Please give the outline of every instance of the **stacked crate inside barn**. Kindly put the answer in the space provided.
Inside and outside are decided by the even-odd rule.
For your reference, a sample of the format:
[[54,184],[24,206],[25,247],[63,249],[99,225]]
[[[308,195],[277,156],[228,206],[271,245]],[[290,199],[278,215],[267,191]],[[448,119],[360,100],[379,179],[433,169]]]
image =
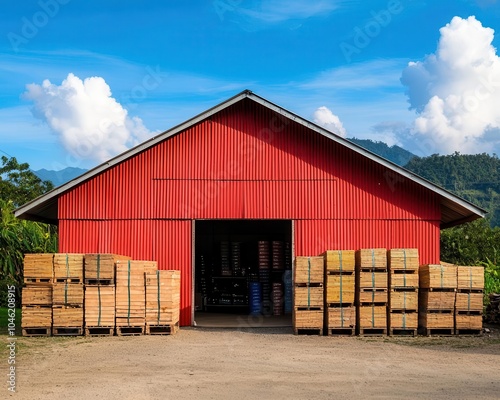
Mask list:
[[85,334],[90,336],[99,335],[113,335],[115,327],[115,263],[119,260],[129,260],[129,257],[110,254],[86,254],[84,257],[84,269],[85,291],[84,306],[85,304]]
[[390,335],[407,335],[416,336],[418,327],[418,292],[419,280],[418,276],[419,264],[419,256],[418,249],[391,249],[388,254],[389,274],[389,285],[388,330]]
[[50,336],[52,325],[52,293],[53,271],[53,254],[26,254],[24,258],[24,279],[25,285],[22,290],[22,332],[24,336]]
[[356,252],[356,278],[357,333],[361,335],[382,335],[387,333],[387,315],[388,293],[387,251],[388,250],[378,248],[379,249],[361,249]]
[[180,271],[168,270],[156,270],[155,272],[152,268],[145,271],[145,289],[146,301],[145,312],[146,334],[155,335],[174,334],[178,331],[179,327],[180,293]]
[[274,316],[281,316],[283,313],[283,299],[284,295],[283,288],[283,273],[285,268],[284,251],[284,243],[281,241],[272,241],[271,245],[272,253],[271,272],[272,270],[272,310]]
[[322,335],[323,331],[324,319],[324,259],[321,255],[314,257],[296,257],[295,261],[294,282],[294,293],[293,326],[295,334],[308,333],[312,333]]
[[419,328],[422,334],[429,336],[434,335],[450,335],[454,334],[454,319],[455,295],[457,284],[457,267],[450,264],[448,265],[422,265],[419,269]]
[[284,242],[284,262],[285,270],[283,274],[283,292],[284,314],[292,314],[293,304],[293,287],[292,264],[292,251],[290,242]]
[[324,290],[325,312],[324,311],[325,328],[329,335],[354,335],[356,323],[356,308],[354,304],[355,296],[355,252],[350,250],[326,251],[323,255],[324,259],[325,283]]
[[470,334],[479,335],[482,333],[484,284],[484,268],[480,266],[457,266],[457,288],[455,306],[455,334]]
[[144,333],[146,321],[145,300],[145,272],[155,272],[157,268],[156,262],[141,261],[135,260],[116,260],[116,300],[115,309],[116,333],[118,336],[129,335],[140,335]]
[[271,273],[270,269],[271,265],[270,261],[271,255],[270,249],[270,245],[269,241],[258,241],[258,258],[259,280],[260,285],[262,293],[261,312],[265,315],[269,315],[272,313],[271,304]]
[[52,307],[53,321],[53,326],[52,331],[53,335],[82,335],[84,327],[84,290],[83,286],[84,254],[55,254],[53,261],[54,278],[53,289],[53,303]]

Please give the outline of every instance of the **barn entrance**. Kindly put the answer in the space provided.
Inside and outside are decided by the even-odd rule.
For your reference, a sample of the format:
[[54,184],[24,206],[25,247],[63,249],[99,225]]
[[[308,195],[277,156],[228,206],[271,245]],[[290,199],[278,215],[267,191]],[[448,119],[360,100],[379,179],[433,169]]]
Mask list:
[[200,220],[195,222],[194,304],[195,308],[194,319],[197,326],[216,327],[268,327],[291,326],[292,298],[292,263],[293,249],[291,220]]

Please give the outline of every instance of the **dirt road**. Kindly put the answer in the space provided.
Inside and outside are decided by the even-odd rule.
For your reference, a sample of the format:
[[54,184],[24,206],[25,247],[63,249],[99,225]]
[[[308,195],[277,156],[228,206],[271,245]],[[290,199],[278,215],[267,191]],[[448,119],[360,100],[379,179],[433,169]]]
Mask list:
[[[287,330],[274,329],[246,331],[184,329],[174,336],[109,337],[95,338],[21,338],[17,356],[16,384],[17,392],[11,396],[16,399],[222,399],[360,399],[368,398],[391,399],[498,399],[500,395],[500,339],[496,338],[339,338],[290,335]],[[8,398],[7,383],[4,379],[5,394],[0,398]]]

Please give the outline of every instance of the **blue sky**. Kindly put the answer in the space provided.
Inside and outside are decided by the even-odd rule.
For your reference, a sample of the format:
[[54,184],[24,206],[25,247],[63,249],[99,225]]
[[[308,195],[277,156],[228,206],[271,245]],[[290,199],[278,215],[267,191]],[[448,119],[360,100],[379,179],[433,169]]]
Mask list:
[[500,99],[500,63],[496,49],[500,44],[500,0],[287,1],[283,0],[149,1],[39,0],[35,1],[4,2],[0,20],[0,151],[28,163],[34,168],[61,169],[68,166],[89,168],[126,149],[197,114],[245,89],[249,89],[280,105],[345,137],[369,138],[403,146],[419,155],[457,152],[500,152],[500,107],[493,107]]

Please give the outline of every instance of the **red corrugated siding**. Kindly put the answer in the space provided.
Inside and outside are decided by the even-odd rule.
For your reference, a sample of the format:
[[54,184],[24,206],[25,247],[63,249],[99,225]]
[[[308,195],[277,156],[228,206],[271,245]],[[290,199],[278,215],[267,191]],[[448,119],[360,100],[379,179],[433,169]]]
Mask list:
[[126,254],[136,258],[157,259],[161,268],[181,269],[183,275],[181,324],[190,324],[192,266],[191,219],[292,219],[297,221],[295,227],[296,255],[314,255],[327,248],[398,247],[419,247],[424,262],[439,262],[439,230],[440,210],[438,197],[433,193],[399,176],[379,165],[294,122],[282,119],[275,113],[249,100],[245,100],[105,172],[59,197],[60,251],[109,251]]

